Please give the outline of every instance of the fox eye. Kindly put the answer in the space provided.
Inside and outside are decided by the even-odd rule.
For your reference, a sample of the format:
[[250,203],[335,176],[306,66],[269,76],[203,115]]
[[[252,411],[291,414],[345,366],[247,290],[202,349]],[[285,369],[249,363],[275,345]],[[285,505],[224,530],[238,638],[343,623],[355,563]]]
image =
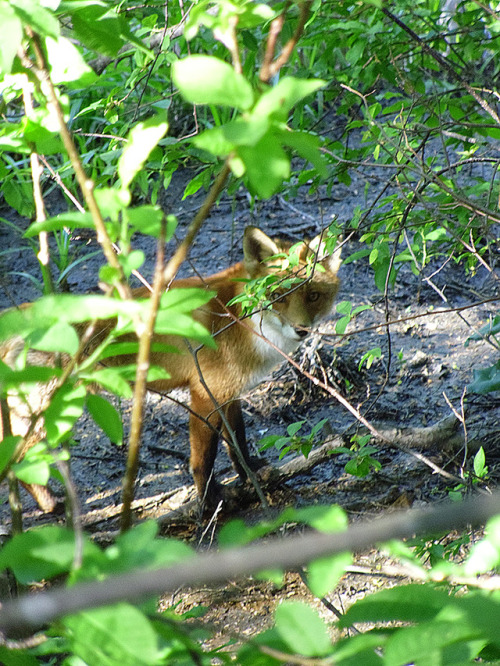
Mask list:
[[317,292],[313,291],[308,294],[308,298],[309,302],[313,303],[317,301],[320,297],[320,294]]

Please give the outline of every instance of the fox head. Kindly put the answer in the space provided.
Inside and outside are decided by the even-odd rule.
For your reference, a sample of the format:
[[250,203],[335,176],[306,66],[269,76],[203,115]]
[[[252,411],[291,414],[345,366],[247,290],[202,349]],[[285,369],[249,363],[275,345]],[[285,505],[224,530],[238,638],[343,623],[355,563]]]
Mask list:
[[252,322],[257,331],[286,353],[292,353],[314,324],[330,312],[340,284],[337,274],[340,266],[340,249],[336,248],[332,253],[328,253],[320,235],[309,242],[305,241],[296,245],[280,240],[273,240],[258,228],[251,226],[245,228],[243,246],[245,267],[251,279],[263,278],[270,286],[267,307],[252,316]]

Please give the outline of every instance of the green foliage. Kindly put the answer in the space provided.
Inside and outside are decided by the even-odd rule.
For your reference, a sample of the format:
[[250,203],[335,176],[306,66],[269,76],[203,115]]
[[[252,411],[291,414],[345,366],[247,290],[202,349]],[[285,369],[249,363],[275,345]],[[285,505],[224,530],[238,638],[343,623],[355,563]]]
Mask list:
[[342,315],[337,321],[335,325],[335,330],[337,334],[342,335],[344,334],[349,323],[356,315],[366,310],[371,309],[371,305],[362,305],[354,307],[350,301],[341,301],[335,305],[337,312]]
[[332,449],[331,454],[344,454],[350,458],[345,465],[344,469],[348,473],[361,478],[365,477],[372,471],[379,471],[381,468],[381,463],[372,455],[378,452],[376,448],[369,444],[371,440],[371,435],[353,435],[351,438],[351,447],[347,447],[343,446]]
[[330,638],[326,627],[317,613],[308,606],[298,601],[288,601],[278,605],[275,616],[275,630],[285,644],[289,653],[296,653],[308,657],[319,657],[328,655],[330,651]]
[[259,443],[259,450],[263,451],[273,447],[278,450],[280,459],[292,451],[299,452],[307,458],[314,445],[314,441],[316,437],[328,420],[329,419],[322,419],[312,427],[311,431],[307,434],[298,434],[306,422],[305,420],[295,422],[287,426],[287,436],[275,435],[270,435],[261,439]]
[[481,446],[472,459],[472,469],[466,469],[463,473],[463,483],[459,484],[447,492],[452,500],[458,500],[472,487],[488,479],[488,467],[486,464],[486,456],[483,447]]
[[365,363],[367,368],[369,370],[373,363],[376,358],[382,358],[382,351],[380,347],[375,347],[366,352],[359,361],[358,367],[359,371]]
[[[474,369],[474,380],[467,389],[471,392],[481,394],[487,394],[494,391],[500,390],[500,358],[495,364],[487,368],[479,369]],[[500,316],[498,314],[491,318],[489,322],[478,330],[477,332],[468,338],[465,344],[467,346],[471,340],[484,340],[488,342],[498,351],[500,350]]]

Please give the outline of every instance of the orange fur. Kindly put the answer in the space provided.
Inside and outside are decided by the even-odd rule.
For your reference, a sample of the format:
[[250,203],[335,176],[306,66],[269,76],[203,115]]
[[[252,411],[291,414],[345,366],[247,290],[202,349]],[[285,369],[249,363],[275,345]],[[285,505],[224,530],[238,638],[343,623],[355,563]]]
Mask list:
[[[167,370],[171,378],[150,382],[149,388],[165,393],[176,387],[188,387],[191,395],[190,440],[192,473],[200,498],[213,506],[220,493],[213,477],[213,470],[220,430],[229,445],[229,454],[236,469],[242,478],[246,476],[238,455],[231,444],[233,433],[246,465],[254,467],[256,461],[250,457],[247,447],[243,420],[238,396],[245,390],[261,381],[284,358],[275,347],[288,354],[295,350],[311,326],[330,312],[339,284],[337,273],[340,262],[338,252],[326,257],[319,239],[301,245],[298,252],[299,262],[295,270],[301,279],[289,289],[279,288],[271,297],[274,301],[271,308],[255,313],[241,321],[241,306],[229,302],[244,291],[244,281],[272,274],[279,278],[290,278],[290,270],[286,269],[286,257],[274,257],[288,251],[290,244],[272,240],[256,227],[247,227],[244,236],[244,261],[206,278],[176,279],[171,288],[201,287],[217,293],[208,303],[193,312],[193,317],[215,337],[217,349],[203,347],[193,354],[198,344],[173,336],[155,334],[153,342],[176,346],[180,353],[152,352],[150,362]],[[115,323],[101,320],[98,325],[93,345],[99,343]],[[106,359],[106,364],[121,365],[133,362],[133,357],[125,355]],[[144,298],[150,294],[145,287],[134,290],[134,298]],[[306,264],[312,257],[316,263],[311,275],[307,277]]]

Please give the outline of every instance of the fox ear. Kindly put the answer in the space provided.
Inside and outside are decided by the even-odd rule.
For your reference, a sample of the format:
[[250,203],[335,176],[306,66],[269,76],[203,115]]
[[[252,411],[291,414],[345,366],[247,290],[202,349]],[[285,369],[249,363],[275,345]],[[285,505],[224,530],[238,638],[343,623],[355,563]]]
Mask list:
[[257,227],[253,226],[249,226],[245,228],[243,241],[244,261],[246,269],[251,276],[255,276],[262,272],[263,267],[262,264],[271,256],[279,254],[280,250],[276,243]]
[[323,234],[322,233],[309,242],[309,249],[317,255],[317,261],[322,263],[325,268],[326,269],[333,274],[337,274],[341,264],[341,238],[337,238],[337,243],[335,249],[330,253],[327,251],[326,246],[322,238]]

